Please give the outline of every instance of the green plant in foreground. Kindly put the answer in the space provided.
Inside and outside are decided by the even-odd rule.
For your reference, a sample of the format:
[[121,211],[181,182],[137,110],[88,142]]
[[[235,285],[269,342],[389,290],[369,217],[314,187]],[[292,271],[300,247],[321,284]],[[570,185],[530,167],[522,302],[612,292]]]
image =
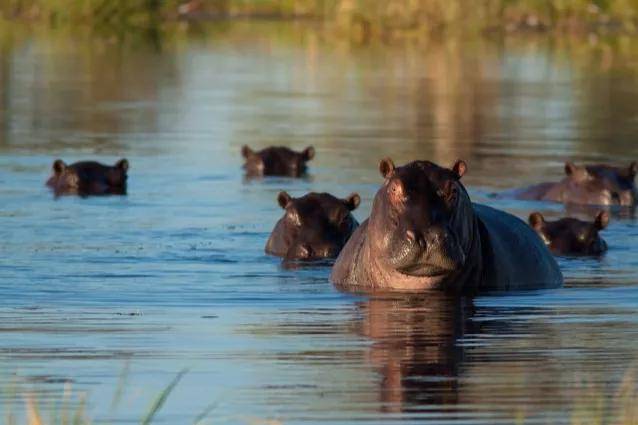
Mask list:
[[[609,392],[609,388],[600,387],[585,380],[580,383],[573,396],[573,402],[567,413],[570,425],[638,425],[638,386],[636,370],[632,369],[626,373],[615,391]],[[24,396],[24,416],[26,420],[25,425],[88,425],[93,422],[86,416],[86,397],[82,394],[75,398],[76,402],[73,408],[74,400],[70,385],[66,384],[60,405],[55,405],[49,420],[43,418],[41,406],[33,393],[27,392]],[[141,425],[151,424],[187,371],[183,369],[171,381],[154,399],[140,421]],[[126,389],[129,370],[128,363],[120,374],[111,406],[112,411],[116,409]],[[202,425],[204,421],[214,410],[219,403],[215,402],[209,405],[192,420],[193,425]],[[517,411],[513,418],[513,424],[522,425],[532,420],[522,411]],[[19,425],[10,405],[3,418],[6,425]],[[20,394],[20,388],[16,385],[12,384],[2,391],[4,400],[8,400],[7,396]],[[271,424],[283,424],[277,420],[265,420],[245,419],[248,423]]]
[[151,423],[155,415],[162,407],[170,394],[186,372],[186,370],[181,370],[178,374],[173,380],[157,397],[152,404],[148,412],[145,416],[141,423],[143,425],[147,425]]
[[[86,397],[82,393],[76,397],[77,405],[73,407],[73,396],[70,385],[66,384],[64,388],[62,398],[59,402],[54,404],[48,420],[43,417],[41,406],[33,393],[27,392],[24,396],[24,411],[25,425],[88,425],[92,423],[91,419],[86,416]],[[162,408],[170,395],[188,370],[184,369],[178,373],[166,387],[157,395],[140,421],[141,425],[150,425],[158,413]],[[111,411],[114,412],[119,404],[125,391],[129,370],[128,362],[120,374],[111,405]],[[13,410],[13,404],[5,402],[6,410],[4,416],[0,421],[7,425],[19,425]],[[19,387],[17,383],[13,383],[3,391],[4,400],[12,400],[19,394]],[[193,419],[193,425],[200,424],[216,407],[218,403],[212,403]]]

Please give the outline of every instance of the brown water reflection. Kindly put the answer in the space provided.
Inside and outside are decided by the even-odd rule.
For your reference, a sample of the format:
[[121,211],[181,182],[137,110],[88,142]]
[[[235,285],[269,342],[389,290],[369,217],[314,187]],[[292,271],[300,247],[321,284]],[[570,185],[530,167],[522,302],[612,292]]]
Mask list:
[[442,410],[444,405],[455,405],[459,403],[458,384],[458,374],[463,358],[463,349],[457,345],[457,340],[464,335],[473,308],[470,300],[455,298],[437,292],[423,296],[395,298],[372,298],[357,305],[362,316],[359,332],[372,341],[366,354],[366,359],[381,376],[378,392],[381,411],[388,412],[418,411],[431,406],[435,406]]

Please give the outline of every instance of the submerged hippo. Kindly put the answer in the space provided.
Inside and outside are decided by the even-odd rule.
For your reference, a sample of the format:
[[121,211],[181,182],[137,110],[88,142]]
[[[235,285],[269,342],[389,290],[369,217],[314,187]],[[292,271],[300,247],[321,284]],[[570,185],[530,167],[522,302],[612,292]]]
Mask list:
[[269,147],[259,151],[254,151],[249,147],[244,145],[241,151],[245,161],[244,167],[248,176],[279,176],[300,177],[304,175],[307,169],[306,163],[314,157],[315,151],[312,146],[308,147],[301,152],[297,152],[285,147]]
[[638,198],[638,194],[635,184],[635,177],[638,171],[638,162],[633,162],[627,167],[614,167],[607,165],[592,165],[578,166],[570,162],[565,162],[565,177],[559,182],[551,182],[543,183],[515,191],[514,196],[519,199],[552,201],[570,204],[635,206]]
[[112,166],[106,165],[93,161],[86,161],[78,162],[68,165],[63,161],[59,159],[54,161],[52,168],[54,174],[47,180],[46,185],[52,188],[57,195],[70,194],[83,195],[126,194],[127,178],[127,172],[129,168],[129,164],[126,159],[122,159]]
[[599,232],[607,227],[609,220],[609,214],[601,210],[596,217],[593,223],[584,221],[574,218],[565,218],[555,221],[546,221],[541,213],[537,212],[532,213],[529,218],[529,224],[539,235],[553,253],[559,255],[592,255],[597,256],[603,254],[607,249],[607,243],[600,237]]
[[383,159],[380,164],[380,171],[385,181],[375,196],[370,216],[354,233],[337,259],[332,271],[331,280],[338,286],[357,290],[382,289],[413,291],[438,288],[458,293],[472,293],[483,290],[502,290],[556,287],[562,284],[562,276],[557,264],[548,249],[532,229],[519,219],[507,213],[485,206],[472,203],[460,180],[467,168],[465,162],[458,160],[450,170],[426,161],[415,161],[396,169],[391,159]]
[[265,248],[266,253],[282,257],[288,260],[309,260],[325,258],[333,258],[337,256],[358,225],[358,223],[351,213],[360,204],[360,198],[358,194],[352,194],[345,199],[339,199],[327,193],[309,193],[299,198],[294,198],[285,192],[280,192],[278,196],[278,203],[285,211],[284,216],[278,221],[269,238]]

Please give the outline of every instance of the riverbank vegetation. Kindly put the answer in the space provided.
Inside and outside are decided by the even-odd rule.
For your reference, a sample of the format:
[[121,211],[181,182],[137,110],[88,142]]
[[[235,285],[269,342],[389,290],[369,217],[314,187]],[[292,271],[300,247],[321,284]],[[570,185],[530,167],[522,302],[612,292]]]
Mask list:
[[613,32],[633,33],[638,31],[638,0],[486,0],[470,2],[462,0],[0,0],[0,17],[5,20],[19,20],[58,25],[62,24],[100,26],[115,28],[151,27],[178,20],[191,21],[245,18],[294,19],[313,19],[328,25],[341,32],[362,38],[419,33],[442,33],[463,31],[484,32],[542,31],[598,33]]

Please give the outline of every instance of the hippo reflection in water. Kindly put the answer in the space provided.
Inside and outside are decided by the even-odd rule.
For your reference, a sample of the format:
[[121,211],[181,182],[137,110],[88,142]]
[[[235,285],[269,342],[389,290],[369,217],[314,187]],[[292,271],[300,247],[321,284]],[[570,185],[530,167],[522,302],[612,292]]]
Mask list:
[[58,159],[54,161],[52,168],[53,173],[46,183],[54,191],[56,195],[78,195],[82,196],[93,195],[122,195],[126,194],[127,184],[127,172],[129,168],[129,164],[126,159],[122,159],[112,166],[106,165],[93,161],[82,161],[68,165],[63,161]]
[[311,260],[336,257],[349,238],[357,227],[358,223],[351,213],[360,203],[360,198],[358,194],[352,194],[343,200],[326,193],[310,193],[295,199],[285,192],[280,192],[277,199],[279,204],[285,211],[284,216],[278,221],[269,238],[265,249],[267,253],[285,258],[287,260]]
[[599,232],[607,227],[609,220],[609,214],[603,211],[598,213],[593,223],[569,217],[554,221],[546,221],[542,214],[538,212],[532,213],[529,218],[529,224],[540,236],[554,254],[561,255],[590,255],[597,256],[603,254],[607,249],[607,243],[600,237]]
[[[523,409],[532,418],[541,418],[539,423],[556,423],[548,420],[546,403],[529,403],[529,400],[548,400],[559,405],[573,403],[574,392],[572,386],[567,390],[557,382],[570,382],[571,375],[550,347],[570,345],[575,341],[588,340],[584,328],[573,324],[565,329],[545,317],[546,309],[528,304],[514,310],[510,304],[482,307],[475,306],[471,297],[461,297],[439,291],[427,291],[421,294],[372,294],[356,304],[355,319],[349,329],[366,338],[364,361],[376,372],[371,378],[372,394],[366,398],[370,387],[353,385],[354,389],[348,396],[356,400],[358,395],[367,405],[386,413],[407,413],[413,416],[400,416],[407,423],[414,423],[408,420],[424,413],[436,423],[447,421],[457,423],[493,423],[510,408],[517,412]],[[359,361],[355,350],[333,353],[335,363],[346,360]],[[502,406],[497,416],[485,416],[485,406]],[[306,335],[311,338],[317,333],[317,324],[313,322]],[[514,423],[513,417],[503,423]],[[300,362],[308,360],[302,355]]]
[[627,167],[615,167],[601,164],[593,165],[578,166],[570,162],[565,162],[565,177],[559,182],[553,182],[542,183],[526,188],[517,190],[512,193],[516,199],[562,202],[568,204],[598,205],[611,206],[615,205],[622,206],[635,206],[638,198],[638,194],[635,184],[635,177],[638,171],[638,162],[633,162]]
[[269,176],[277,176],[300,177],[306,173],[307,168],[306,163],[314,157],[315,153],[314,149],[311,145],[301,152],[297,152],[285,147],[269,147],[259,151],[254,151],[249,147],[244,145],[241,151],[245,161],[244,168],[248,177]]
[[396,169],[391,159],[381,160],[380,170],[385,182],[375,196],[370,216],[353,234],[337,259],[330,278],[337,286],[357,290],[379,289],[409,291],[420,291],[431,288],[438,288],[458,293],[472,293],[489,290],[535,289],[561,286],[562,275],[555,260],[540,238],[526,223],[507,213],[485,206],[472,203],[460,180],[467,168],[465,162],[458,160],[450,170],[426,161],[415,161]]
[[374,295],[364,301],[357,303],[357,316],[362,321],[357,327],[360,334],[370,339],[371,344],[367,345],[366,359],[379,375],[379,397],[382,411],[397,413],[414,409],[446,405],[456,405],[459,401],[459,386],[458,379],[464,355],[463,347],[456,342],[467,332],[473,333],[473,323],[471,319],[474,309],[471,299],[449,295],[439,291],[430,291],[424,295],[391,297]]

